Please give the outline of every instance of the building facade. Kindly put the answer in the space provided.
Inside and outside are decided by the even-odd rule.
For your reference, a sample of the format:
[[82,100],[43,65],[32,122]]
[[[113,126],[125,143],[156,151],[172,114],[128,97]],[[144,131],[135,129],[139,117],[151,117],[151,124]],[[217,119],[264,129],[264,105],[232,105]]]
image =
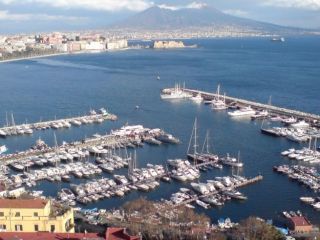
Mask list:
[[70,233],[74,233],[74,217],[72,208],[62,206],[52,202],[48,200],[40,199],[0,199],[0,231],[15,232],[49,232]]

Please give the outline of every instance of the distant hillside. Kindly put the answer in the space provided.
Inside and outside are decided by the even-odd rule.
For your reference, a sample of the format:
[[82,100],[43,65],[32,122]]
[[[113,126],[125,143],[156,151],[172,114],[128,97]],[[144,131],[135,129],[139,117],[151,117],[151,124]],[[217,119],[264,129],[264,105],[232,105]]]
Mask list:
[[170,10],[154,6],[123,21],[113,25],[113,27],[149,30],[170,29],[177,29],[195,27],[207,27],[214,26],[219,27],[230,26],[254,29],[256,30],[279,31],[291,29],[292,30],[295,28],[289,28],[276,25],[233,16],[222,12],[212,7],[207,6],[202,8],[196,9],[187,8],[176,10]]

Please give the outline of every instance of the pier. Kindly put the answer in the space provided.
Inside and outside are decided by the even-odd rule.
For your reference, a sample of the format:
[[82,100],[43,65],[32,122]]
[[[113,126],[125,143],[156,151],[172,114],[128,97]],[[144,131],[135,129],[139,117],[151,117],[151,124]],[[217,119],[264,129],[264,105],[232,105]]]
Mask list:
[[7,120],[6,118],[7,123],[5,127],[0,128],[0,137],[5,137],[13,135],[17,135],[32,134],[34,130],[58,129],[63,128],[69,128],[73,125],[74,126],[78,126],[86,124],[101,123],[106,120],[113,120],[111,121],[117,120],[117,116],[113,114],[108,113],[104,108],[100,108],[97,113],[95,110],[90,110],[90,114],[81,116],[67,118],[36,122],[37,123],[28,123],[16,125],[14,120],[13,113],[11,116],[10,124],[7,116]]
[[48,147],[42,150],[36,150],[30,149],[16,153],[0,155],[0,161],[5,162],[5,164],[9,164],[10,162],[24,159],[29,157],[42,155],[43,154],[48,153],[59,152],[61,149],[70,147],[77,148],[84,148],[92,146],[101,145],[105,147],[114,147],[115,145],[128,142],[131,139],[126,136],[121,137],[117,137],[112,135],[103,135],[105,136],[98,137],[94,137],[86,139],[81,140],[83,141],[78,141],[69,143],[56,147]]
[[[216,195],[223,192],[223,191],[227,189],[220,189],[215,191],[214,191],[207,194],[199,195],[197,195],[191,198],[181,202],[178,204],[169,205],[165,205],[165,209],[160,209],[165,211],[167,210],[176,208],[193,202],[204,197],[208,197]],[[261,175],[259,175],[255,177],[247,180],[243,182],[232,186],[228,188],[230,190],[236,189],[241,187],[249,185],[260,181],[263,180],[263,176]]]
[[[256,109],[261,110],[266,110],[270,113],[273,114],[277,114],[284,115],[290,117],[292,116],[300,119],[304,119],[305,121],[312,122],[319,125],[320,127],[320,115],[294,110],[289,109],[270,105],[271,104],[264,104],[256,102],[238,98],[227,96],[225,96],[225,100],[227,105],[231,106],[232,105],[239,105],[250,106]],[[184,88],[182,90],[185,92],[192,94],[194,96],[198,96],[196,95],[201,94],[202,98],[209,101],[212,100],[218,96],[217,94],[203,91]],[[165,89],[165,91],[172,91],[175,89]]]

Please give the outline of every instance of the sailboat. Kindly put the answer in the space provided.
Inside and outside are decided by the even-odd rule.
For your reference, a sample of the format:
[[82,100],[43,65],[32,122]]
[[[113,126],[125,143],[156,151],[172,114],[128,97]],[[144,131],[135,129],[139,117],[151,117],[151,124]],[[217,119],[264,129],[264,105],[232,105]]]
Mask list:
[[[190,139],[188,148],[187,155],[188,159],[193,160],[195,165],[199,162],[217,161],[218,160],[218,156],[214,155],[215,154],[210,153],[209,148],[209,132],[207,131],[206,137],[203,145],[201,153],[198,153],[197,146],[198,148],[197,141],[197,119],[196,117],[194,124]],[[193,152],[191,152],[191,148],[192,140],[194,140],[193,148]],[[204,147],[206,144],[206,152],[204,152]]]
[[218,161],[218,155],[211,153],[210,148],[210,143],[209,130],[207,130],[205,139],[202,147],[201,154],[202,156],[211,161]]
[[[198,158],[197,147],[197,118],[195,118],[195,119],[192,131],[190,138],[188,147],[187,154],[188,159],[193,160],[196,166],[197,158]],[[194,137],[193,152],[192,154],[191,152],[191,146],[192,140]]]
[[217,88],[217,91],[216,96],[212,101],[212,109],[217,110],[224,110],[228,108],[225,102],[225,93],[223,98],[220,97],[220,83]]
[[244,164],[241,162],[240,161],[240,150],[238,153],[238,159],[234,158],[235,157],[230,157],[228,153],[227,156],[223,158],[221,158],[222,165],[223,164],[228,166],[237,167],[243,167]]

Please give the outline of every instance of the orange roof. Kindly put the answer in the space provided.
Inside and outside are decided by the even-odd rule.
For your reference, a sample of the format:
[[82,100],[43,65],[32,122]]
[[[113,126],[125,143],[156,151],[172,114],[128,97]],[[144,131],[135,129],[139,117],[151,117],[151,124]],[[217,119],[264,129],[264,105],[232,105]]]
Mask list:
[[0,199],[0,209],[3,208],[14,208],[18,209],[29,208],[38,209],[42,209],[47,205],[48,201],[49,200],[37,199]]
[[308,226],[312,224],[303,216],[297,216],[295,217],[291,217],[290,219],[295,226]]
[[105,240],[105,238],[104,237],[100,237],[99,234],[95,233],[59,233],[39,232],[32,233],[28,232],[1,232],[0,236],[0,240],[71,240],[69,239],[76,240]]

